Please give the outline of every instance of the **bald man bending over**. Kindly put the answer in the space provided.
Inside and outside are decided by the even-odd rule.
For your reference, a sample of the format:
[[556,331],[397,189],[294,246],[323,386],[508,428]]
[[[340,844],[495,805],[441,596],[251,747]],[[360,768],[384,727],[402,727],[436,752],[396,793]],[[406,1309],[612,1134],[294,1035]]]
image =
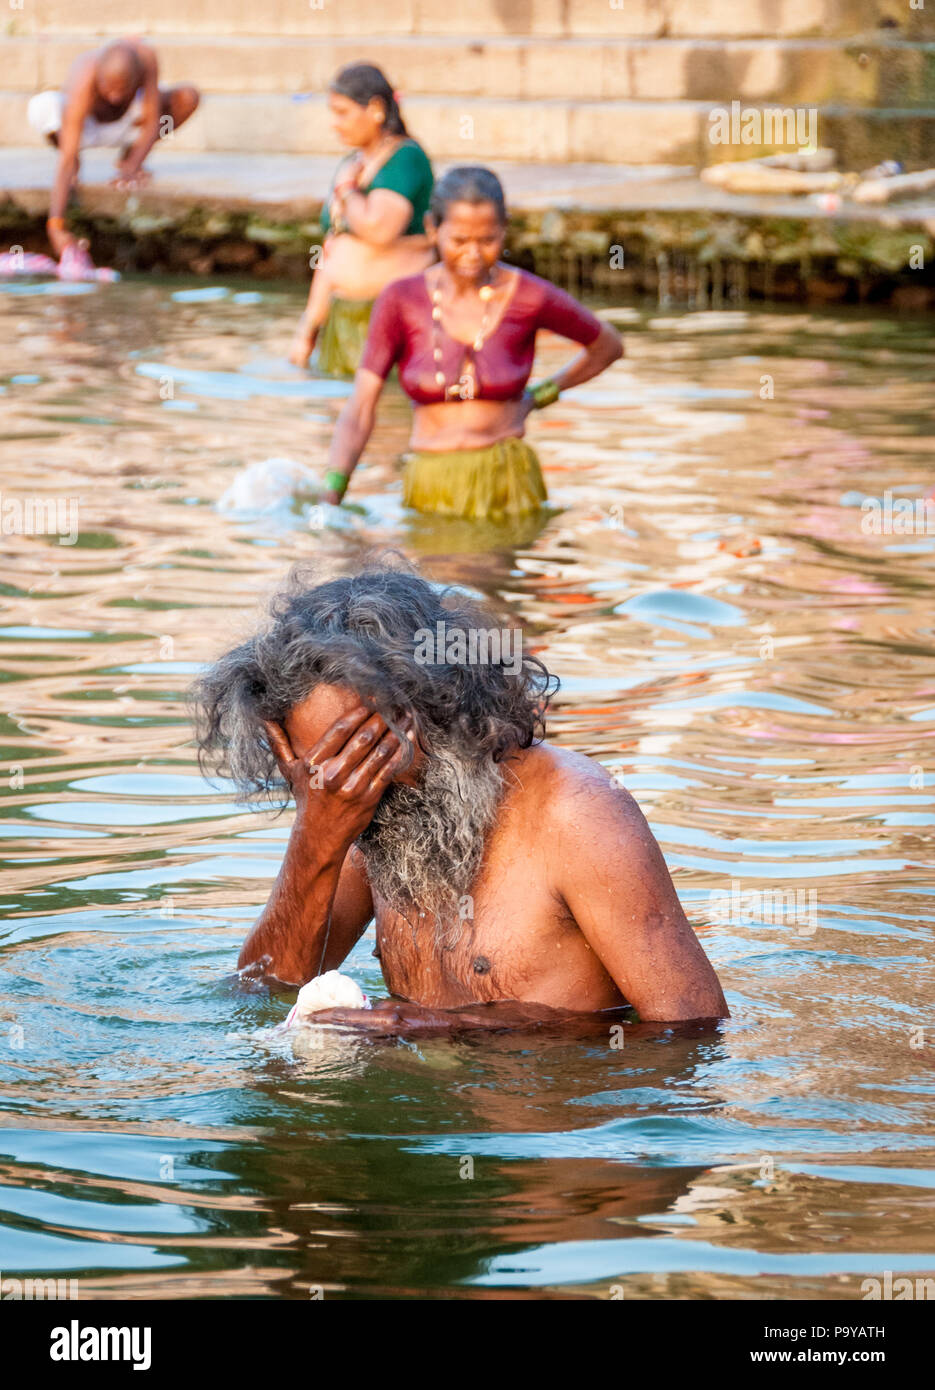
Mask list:
[[199,104],[199,92],[194,86],[158,87],[158,61],[151,47],[139,39],[114,41],[97,51],[80,56],[71,68],[63,91],[44,91],[30,100],[28,114],[30,125],[59,149],[59,163],[51,197],[47,227],[50,241],[57,257],[75,239],[65,228],[65,210],[78,176],[81,149],[92,146],[117,147],[120,151],[114,185],[125,188],[139,187],[150,178],[142,164],[158,137],[172,132],[188,120]]

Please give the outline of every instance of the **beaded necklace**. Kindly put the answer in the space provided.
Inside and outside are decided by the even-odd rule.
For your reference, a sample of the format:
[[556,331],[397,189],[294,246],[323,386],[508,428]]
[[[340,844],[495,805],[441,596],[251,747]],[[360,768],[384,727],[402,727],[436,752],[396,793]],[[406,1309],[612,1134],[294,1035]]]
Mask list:
[[[488,326],[491,303],[495,290],[488,282],[479,287],[478,296],[483,305],[483,314],[480,326],[472,344],[463,346],[465,350],[458,379],[455,383],[449,385],[441,366],[443,355],[440,339],[440,331],[442,327],[442,291],[440,281],[431,293],[432,309],[433,358],[436,366],[435,377],[436,384],[442,388],[446,398],[453,396],[470,399],[474,398],[477,386],[477,376],[475,354],[483,348]],[[467,391],[465,392],[465,378],[467,378]]]

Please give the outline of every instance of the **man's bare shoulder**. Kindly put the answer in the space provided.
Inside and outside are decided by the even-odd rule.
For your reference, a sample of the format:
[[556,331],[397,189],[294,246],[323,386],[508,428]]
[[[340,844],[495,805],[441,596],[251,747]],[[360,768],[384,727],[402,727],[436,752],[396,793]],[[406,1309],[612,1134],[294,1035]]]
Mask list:
[[366,864],[363,853],[358,845],[353,843],[347,853],[342,866],[341,875],[342,879],[369,887],[369,880],[367,875]]
[[548,743],[541,743],[517,753],[506,763],[508,781],[517,785],[527,806],[535,806],[540,829],[546,832],[567,830],[570,817],[580,817],[583,813],[612,819],[618,824],[631,822],[635,831],[645,825],[639,806],[631,794],[618,784],[600,762],[583,754]]

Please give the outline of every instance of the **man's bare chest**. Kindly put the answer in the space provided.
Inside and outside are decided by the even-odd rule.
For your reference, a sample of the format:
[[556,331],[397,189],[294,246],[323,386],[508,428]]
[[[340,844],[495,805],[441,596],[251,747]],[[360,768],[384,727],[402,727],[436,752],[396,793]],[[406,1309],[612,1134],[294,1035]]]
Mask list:
[[553,976],[558,962],[582,952],[591,953],[564,904],[530,876],[492,872],[489,867],[480,885],[459,901],[457,912],[440,921],[413,908],[405,915],[392,909],[375,894],[377,950],[389,991],[432,1007],[453,1008],[472,1003],[542,997],[544,981]]

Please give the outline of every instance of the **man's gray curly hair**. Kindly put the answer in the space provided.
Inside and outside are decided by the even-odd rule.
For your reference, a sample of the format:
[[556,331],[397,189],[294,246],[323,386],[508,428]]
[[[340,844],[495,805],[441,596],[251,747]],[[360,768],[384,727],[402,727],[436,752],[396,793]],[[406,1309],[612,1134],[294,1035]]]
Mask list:
[[525,748],[544,737],[544,716],[559,682],[537,658],[525,655],[516,669],[497,662],[428,662],[418,659],[415,634],[445,622],[448,628],[488,630],[499,625],[491,612],[456,587],[431,584],[398,551],[371,552],[357,572],[328,578],[312,564],[298,564],[270,605],[269,620],[257,634],[221,656],[192,687],[200,765],[207,774],[218,773],[233,780],[243,801],[285,802],[286,790],[263,727],[263,720],[279,722],[320,684],[347,686],[368,701],[405,743],[400,721],[410,713],[427,754],[451,748],[470,766],[499,761],[515,748]]

